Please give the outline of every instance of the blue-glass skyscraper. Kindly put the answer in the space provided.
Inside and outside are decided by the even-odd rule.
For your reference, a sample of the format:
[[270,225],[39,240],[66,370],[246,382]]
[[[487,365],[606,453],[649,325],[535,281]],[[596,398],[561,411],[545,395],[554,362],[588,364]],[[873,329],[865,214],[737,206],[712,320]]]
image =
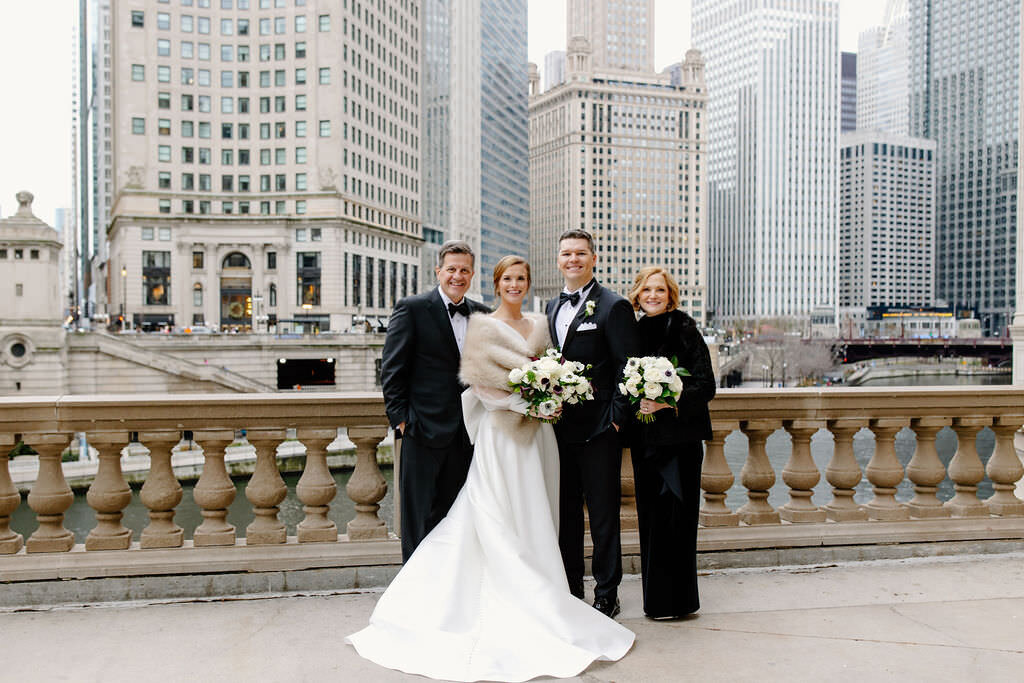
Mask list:
[[[506,254],[528,255],[529,223],[526,0],[425,0],[423,7],[423,217],[424,237],[428,245],[450,239],[463,239],[471,243],[480,255],[477,281],[486,300],[491,298],[489,282],[494,263]],[[431,282],[436,249],[425,248],[424,285]]]

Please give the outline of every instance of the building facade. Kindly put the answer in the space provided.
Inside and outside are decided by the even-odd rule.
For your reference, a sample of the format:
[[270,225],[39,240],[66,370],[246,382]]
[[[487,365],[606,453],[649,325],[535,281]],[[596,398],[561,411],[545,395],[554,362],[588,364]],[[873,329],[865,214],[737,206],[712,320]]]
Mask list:
[[527,103],[526,0],[426,0],[423,4],[424,19],[423,46],[423,215],[424,239],[429,246],[423,257],[424,287],[432,285],[437,244],[450,239],[461,239],[470,243],[480,255],[474,287],[488,301],[492,300],[491,288],[485,285],[496,262],[508,253],[527,254],[529,213]]
[[112,212],[106,235],[109,243],[105,286],[111,317],[124,317],[124,327],[203,326],[219,329],[339,330],[367,316],[385,317],[397,299],[418,290],[422,240],[420,220],[420,12],[416,2],[361,3],[338,0],[227,0],[172,4],[155,0],[127,0],[115,3],[111,14],[112,64]]
[[934,141],[871,131],[858,131],[842,136],[840,147],[839,306],[841,320],[848,309],[864,309],[875,306],[928,307],[934,303],[935,145]]
[[858,79],[858,57],[856,53],[842,52],[841,57],[841,113],[840,120],[841,132],[845,133],[856,129],[857,125]]
[[889,0],[883,25],[864,31],[858,38],[858,81],[857,128],[878,130],[900,135],[909,135],[909,23],[906,0]]
[[910,44],[910,133],[935,140],[937,144],[936,296],[960,308],[975,309],[986,335],[1004,335],[1013,315],[1016,253],[1017,207],[1020,2],[1016,0],[991,0],[966,4],[955,0],[909,0]]
[[637,270],[646,265],[663,265],[673,274],[681,288],[680,307],[702,323],[706,320],[707,249],[705,216],[706,188],[701,171],[704,153],[704,121],[707,96],[700,53],[690,50],[681,66],[679,85],[673,85],[668,74],[603,72],[592,66],[588,40],[578,35],[568,46],[566,83],[530,97],[531,256],[535,296],[544,299],[557,295],[564,285],[555,263],[558,236],[569,228],[583,228],[595,236],[598,259],[594,274],[603,284],[623,294],[628,293]]
[[772,0],[759,3],[695,0],[693,4],[693,40],[707,63],[709,157],[701,174],[708,182],[711,307],[717,319],[728,321],[778,317],[807,320],[814,309],[836,306],[837,268],[839,89],[838,0],[816,0],[800,3]]
[[588,40],[591,51],[591,62],[595,70],[619,70],[634,73],[649,73],[654,71],[654,21],[653,0],[567,0],[566,45],[570,44],[575,37],[582,36]]

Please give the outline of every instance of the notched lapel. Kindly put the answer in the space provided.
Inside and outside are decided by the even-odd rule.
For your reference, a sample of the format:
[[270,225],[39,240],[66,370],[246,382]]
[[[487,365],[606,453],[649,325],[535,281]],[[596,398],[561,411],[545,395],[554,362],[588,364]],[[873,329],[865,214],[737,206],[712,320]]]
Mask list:
[[556,327],[556,319],[559,306],[558,307],[559,300],[556,298],[548,302],[548,311],[546,315],[548,322],[550,338],[553,346],[557,346],[557,341],[558,339]]

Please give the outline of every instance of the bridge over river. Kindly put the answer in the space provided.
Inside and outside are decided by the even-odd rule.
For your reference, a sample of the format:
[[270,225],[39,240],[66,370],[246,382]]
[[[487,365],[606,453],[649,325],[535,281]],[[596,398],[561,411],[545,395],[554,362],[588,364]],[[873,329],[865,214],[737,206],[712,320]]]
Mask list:
[[892,338],[888,339],[841,339],[835,341],[837,356],[847,363],[852,363],[881,358],[902,357],[952,358],[961,357],[981,358],[994,366],[1009,366],[1012,361],[1012,341],[1008,338],[940,339],[923,339]]

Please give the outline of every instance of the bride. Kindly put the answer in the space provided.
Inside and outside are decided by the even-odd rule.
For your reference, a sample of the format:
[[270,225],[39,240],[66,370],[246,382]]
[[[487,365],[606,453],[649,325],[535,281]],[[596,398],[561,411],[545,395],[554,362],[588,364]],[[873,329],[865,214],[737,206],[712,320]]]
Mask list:
[[518,394],[508,393],[507,372],[540,354],[551,344],[544,315],[520,312],[530,284],[529,264],[520,257],[506,256],[494,268],[494,286],[501,303],[493,315],[473,314],[466,333],[461,370],[462,381],[472,386],[463,395],[465,422],[475,450],[467,481],[445,519],[427,536],[378,601],[368,627],[346,638],[360,655],[386,667],[439,679],[462,681],[523,681],[539,676],[572,677],[596,660],[618,660],[632,647],[634,634],[570,594],[557,543],[558,497],[558,449],[551,426],[527,415],[528,407]]

